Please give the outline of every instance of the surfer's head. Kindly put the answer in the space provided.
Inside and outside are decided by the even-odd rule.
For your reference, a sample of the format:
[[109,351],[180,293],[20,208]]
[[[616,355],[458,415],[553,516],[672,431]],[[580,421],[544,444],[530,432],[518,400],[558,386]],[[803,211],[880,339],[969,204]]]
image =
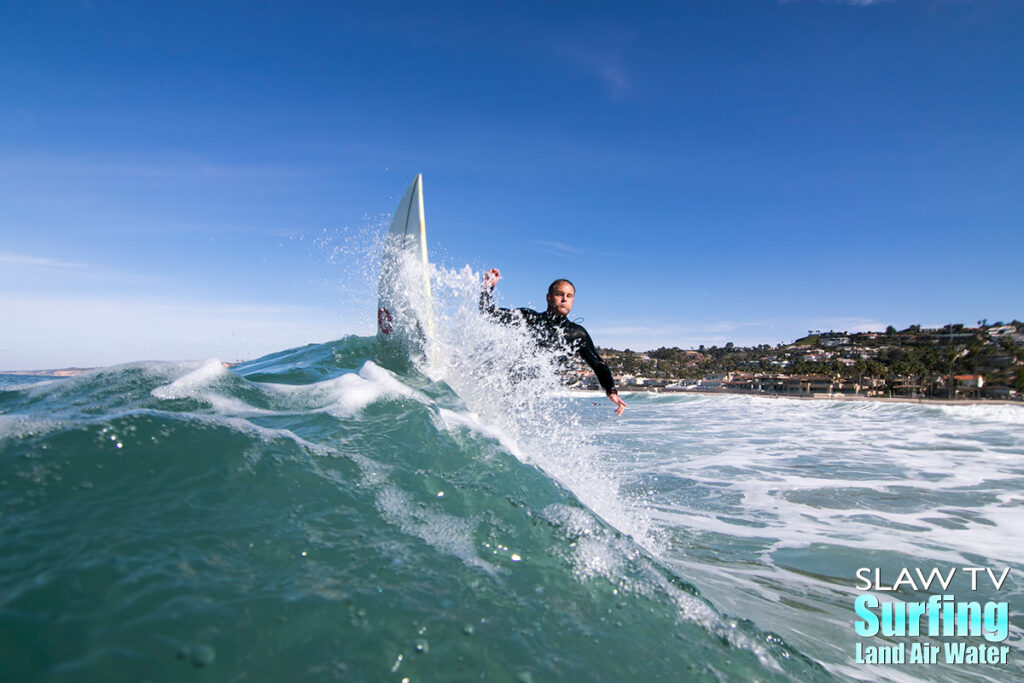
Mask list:
[[575,287],[568,279],[558,279],[550,284],[547,295],[548,312],[557,313],[564,316],[569,314],[574,304]]

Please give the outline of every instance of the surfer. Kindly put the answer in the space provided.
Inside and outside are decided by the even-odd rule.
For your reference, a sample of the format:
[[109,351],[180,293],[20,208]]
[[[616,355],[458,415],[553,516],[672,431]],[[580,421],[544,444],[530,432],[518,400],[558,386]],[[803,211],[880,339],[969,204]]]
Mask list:
[[547,350],[566,348],[578,352],[594,373],[609,399],[616,404],[615,415],[621,415],[627,405],[618,395],[612,373],[598,353],[587,331],[579,324],[569,321],[567,317],[574,304],[575,286],[567,279],[556,279],[549,287],[547,295],[547,310],[542,313],[528,308],[507,309],[495,307],[491,294],[501,276],[497,267],[485,272],[480,300],[480,309],[494,319],[504,324],[522,321],[533,333],[539,346]]

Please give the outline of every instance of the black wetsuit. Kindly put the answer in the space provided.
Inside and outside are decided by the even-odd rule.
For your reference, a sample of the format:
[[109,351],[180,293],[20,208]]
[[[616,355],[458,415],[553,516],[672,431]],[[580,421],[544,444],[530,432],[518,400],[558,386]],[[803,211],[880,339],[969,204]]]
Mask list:
[[[592,340],[584,327],[567,319],[564,315],[551,311],[540,312],[526,308],[508,309],[496,307],[493,302],[491,289],[484,287],[480,297],[480,309],[494,319],[503,324],[522,322],[532,331],[539,346],[543,349],[557,352],[566,350],[578,352],[594,373],[606,394],[617,393],[613,376],[609,368],[597,352]],[[569,359],[562,355],[559,359],[563,364]]]

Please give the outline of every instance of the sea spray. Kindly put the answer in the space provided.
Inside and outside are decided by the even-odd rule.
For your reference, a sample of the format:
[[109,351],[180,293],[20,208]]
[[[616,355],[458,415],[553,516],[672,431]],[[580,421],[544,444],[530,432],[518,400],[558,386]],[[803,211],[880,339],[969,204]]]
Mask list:
[[553,351],[540,348],[525,325],[501,325],[480,311],[481,276],[468,267],[456,270],[435,266],[430,269],[434,303],[433,311],[438,353],[420,366],[426,374],[449,384],[472,411],[487,423],[502,428],[516,445],[517,456],[553,476],[614,527],[652,550],[656,541],[649,521],[640,507],[622,503],[618,483],[601,468],[589,430],[582,426],[578,402],[566,396],[556,359],[557,355],[576,356],[569,348]]
[[357,225],[325,228],[314,234],[300,236],[296,238],[308,245],[308,261],[311,265],[310,272],[319,275],[319,280],[310,282],[312,286],[334,295],[338,311],[346,313],[345,324],[341,329],[350,332],[365,330],[369,333],[373,328],[374,294],[378,282],[384,238],[390,219],[388,215],[366,216],[363,222]]

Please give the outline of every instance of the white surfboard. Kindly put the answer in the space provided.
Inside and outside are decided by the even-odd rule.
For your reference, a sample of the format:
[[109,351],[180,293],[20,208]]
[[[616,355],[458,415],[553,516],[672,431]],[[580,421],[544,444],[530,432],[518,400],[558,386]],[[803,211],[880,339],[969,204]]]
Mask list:
[[413,353],[426,353],[433,326],[425,226],[422,177],[419,173],[408,187],[396,209],[385,242],[378,289],[377,338],[388,348]]

